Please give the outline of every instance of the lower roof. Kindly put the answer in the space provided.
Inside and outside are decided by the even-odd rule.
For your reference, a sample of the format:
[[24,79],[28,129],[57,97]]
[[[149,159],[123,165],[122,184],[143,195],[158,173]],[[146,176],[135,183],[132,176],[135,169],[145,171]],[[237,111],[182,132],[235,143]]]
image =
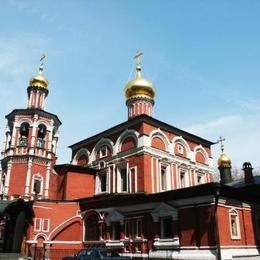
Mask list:
[[198,197],[205,196],[225,197],[240,201],[247,202],[259,203],[260,197],[251,194],[246,191],[242,191],[239,189],[218,183],[211,182],[213,183],[208,183],[190,187],[168,191],[158,193],[148,194],[142,193],[138,193],[126,194],[118,193],[99,195],[93,197],[80,199],[78,200],[80,204],[82,210],[106,207],[124,206],[127,205],[144,203],[155,202],[164,202],[177,200],[194,198]]

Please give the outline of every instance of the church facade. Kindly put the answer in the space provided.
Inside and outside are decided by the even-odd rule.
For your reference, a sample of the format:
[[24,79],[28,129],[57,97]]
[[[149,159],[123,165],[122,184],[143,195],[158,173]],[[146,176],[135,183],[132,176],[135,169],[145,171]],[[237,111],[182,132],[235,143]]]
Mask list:
[[[34,224],[30,226],[24,235],[25,253],[34,257],[37,248],[41,248],[45,258],[52,259],[54,252],[76,250],[86,247],[101,246],[113,248],[122,254],[134,258],[167,259],[231,259],[235,256],[259,255],[260,235],[260,205],[258,196],[228,184],[232,181],[230,172],[231,162],[223,150],[218,162],[222,183],[213,183],[213,176],[211,147],[214,143],[153,118],[153,110],[155,94],[154,84],[141,76],[140,52],[136,57],[136,77],[125,86],[126,105],[128,112],[128,120],[102,132],[71,145],[72,155],[71,164],[56,165],[56,152],[61,122],[57,116],[45,110],[45,100],[49,91],[47,79],[43,75],[41,66],[38,74],[30,80],[28,89],[28,104],[26,109],[16,109],[6,116],[7,124],[4,147],[2,154],[1,193],[2,200],[12,201],[19,198],[33,202]],[[4,218],[2,218],[2,231],[4,240]]]

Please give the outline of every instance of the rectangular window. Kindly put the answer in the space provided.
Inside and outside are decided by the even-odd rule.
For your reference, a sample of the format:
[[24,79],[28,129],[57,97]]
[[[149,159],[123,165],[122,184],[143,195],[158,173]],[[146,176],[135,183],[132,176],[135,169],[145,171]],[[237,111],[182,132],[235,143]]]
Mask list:
[[186,182],[185,178],[186,172],[182,171],[180,173],[180,187],[182,188],[186,187]]
[[41,231],[41,225],[42,219],[40,218],[35,218],[34,221],[34,231]]
[[166,186],[167,180],[166,181],[167,174],[167,170],[166,166],[161,166],[161,189],[162,191],[166,190]]
[[42,219],[42,231],[45,232],[49,232],[49,228],[50,220],[48,219]]
[[125,223],[125,238],[129,238],[131,237],[133,239],[137,238],[141,238],[142,236],[142,219],[138,219],[134,218],[130,220],[127,220]]
[[112,240],[120,240],[120,229],[121,231],[120,227],[120,223],[118,222],[113,222],[112,225]]
[[106,157],[107,155],[107,148],[108,147],[105,146],[101,147],[100,152],[100,158]]
[[197,184],[202,184],[203,182],[203,174],[201,173],[197,173]]
[[173,237],[172,226],[172,219],[171,217],[167,217],[165,218],[161,218],[160,225],[161,223],[161,238],[171,238]]
[[19,142],[18,145],[21,146],[27,146],[28,143],[27,138],[26,136],[22,136],[19,138]]
[[99,177],[100,181],[100,192],[106,192],[107,190],[107,174],[105,173],[101,173]]
[[129,179],[131,179],[130,184],[129,183],[130,190],[128,191],[132,192],[136,192],[137,190],[136,175],[136,168],[131,168],[130,170],[130,174]]
[[41,138],[38,138],[37,141],[37,145],[35,145],[39,148],[44,148],[45,146],[45,140]]
[[127,186],[127,173],[126,168],[122,168],[124,169],[120,169],[121,186],[121,190],[122,192],[126,192],[128,191]]
[[126,221],[125,224],[125,237],[128,238],[129,238],[131,229],[131,222],[130,221]]
[[135,237],[140,238],[142,234],[142,221],[139,219],[135,221]]

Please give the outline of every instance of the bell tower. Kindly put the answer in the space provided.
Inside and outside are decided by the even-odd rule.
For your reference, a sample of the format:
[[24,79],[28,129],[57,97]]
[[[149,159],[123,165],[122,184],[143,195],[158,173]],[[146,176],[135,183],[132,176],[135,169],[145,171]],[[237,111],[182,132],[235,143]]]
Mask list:
[[27,109],[15,109],[6,116],[7,124],[5,135],[4,147],[2,153],[1,163],[2,169],[0,187],[0,194],[3,199],[10,199],[19,198],[30,199],[37,195],[38,199],[55,199],[56,189],[56,180],[57,176],[53,168],[57,158],[57,145],[59,137],[58,133],[61,122],[57,116],[44,110],[45,104],[45,100],[49,92],[48,85],[48,81],[43,74],[43,65],[44,55],[41,59],[41,64],[36,75],[29,81],[29,85],[27,89],[28,96]]

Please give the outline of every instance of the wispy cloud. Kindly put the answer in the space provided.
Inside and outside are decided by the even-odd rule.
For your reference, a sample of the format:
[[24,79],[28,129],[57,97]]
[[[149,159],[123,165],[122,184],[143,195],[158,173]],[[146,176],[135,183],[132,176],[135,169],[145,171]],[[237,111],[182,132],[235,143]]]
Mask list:
[[[226,138],[225,149],[228,154],[231,158],[234,166],[241,167],[244,161],[251,161],[255,167],[260,167],[260,149],[258,145],[260,138],[260,124],[259,126],[260,114],[254,115],[234,115],[221,117],[210,121],[199,124],[193,125],[187,128],[187,131],[191,132],[209,139],[215,142],[219,136],[222,135]],[[220,152],[219,146],[216,145],[212,147],[214,161],[216,162]]]
[[[1,93],[0,100],[2,112],[7,113],[14,109],[14,103],[16,108],[19,107],[24,107],[26,103],[26,91],[25,91],[29,78],[35,73],[38,65],[37,63],[37,59],[41,54],[49,45],[49,39],[45,36],[41,34],[29,34],[17,35],[6,37],[0,37],[0,85]],[[0,132],[2,132],[6,123],[3,115],[0,119]],[[0,142],[4,136],[0,135]],[[34,67],[35,71],[33,71]]]

